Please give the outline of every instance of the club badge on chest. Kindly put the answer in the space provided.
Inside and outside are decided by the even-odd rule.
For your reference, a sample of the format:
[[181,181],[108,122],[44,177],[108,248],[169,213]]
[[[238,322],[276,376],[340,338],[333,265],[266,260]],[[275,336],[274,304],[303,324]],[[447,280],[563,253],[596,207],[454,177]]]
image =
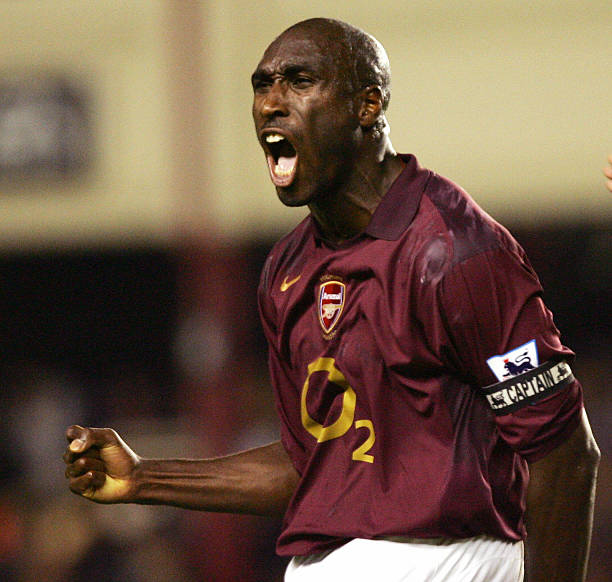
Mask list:
[[325,337],[330,337],[332,336],[344,309],[346,293],[346,287],[344,283],[335,279],[325,281],[320,284],[318,298],[318,318]]

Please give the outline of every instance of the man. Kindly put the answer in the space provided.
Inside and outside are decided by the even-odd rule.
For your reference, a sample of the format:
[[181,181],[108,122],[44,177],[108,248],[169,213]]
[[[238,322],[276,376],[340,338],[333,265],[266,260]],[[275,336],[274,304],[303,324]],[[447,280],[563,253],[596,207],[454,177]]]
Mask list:
[[102,503],[128,502],[172,505],[200,510],[285,515],[278,553],[292,557],[286,580],[369,580],[523,580],[523,539],[527,538],[529,580],[583,580],[587,561],[598,453],[583,409],[581,388],[571,373],[572,352],[564,347],[541,297],[541,287],[520,246],[455,184],[419,166],[413,155],[396,155],[389,138],[385,112],[389,99],[389,64],[383,48],[374,38],[344,23],[314,18],[291,27],[270,44],[252,77],[254,123],[278,196],[286,206],[308,206],[311,214],[272,249],[261,276],[259,304],[270,353],[270,370],[281,423],[281,442],[222,458],[203,460],[141,460],[111,429],[68,428],[67,473],[72,491]]

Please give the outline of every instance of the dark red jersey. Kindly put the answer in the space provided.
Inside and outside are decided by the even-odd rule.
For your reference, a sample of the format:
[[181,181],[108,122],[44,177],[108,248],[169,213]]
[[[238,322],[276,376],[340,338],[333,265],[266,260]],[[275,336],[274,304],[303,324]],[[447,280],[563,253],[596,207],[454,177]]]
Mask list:
[[582,405],[581,388],[569,369],[573,353],[562,345],[551,315],[542,302],[542,288],[522,249],[506,230],[487,215],[457,185],[419,166],[414,156],[402,156],[407,165],[378,206],[365,233],[338,247],[325,242],[311,216],[273,247],[263,270],[259,292],[260,311],[269,346],[270,373],[275,391],[283,444],[302,478],[286,514],[277,552],[283,555],[308,554],[338,545],[350,539],[393,536],[462,538],[484,534],[515,541],[525,536],[523,519],[528,473],[526,461],[540,458],[564,440],[578,424]]

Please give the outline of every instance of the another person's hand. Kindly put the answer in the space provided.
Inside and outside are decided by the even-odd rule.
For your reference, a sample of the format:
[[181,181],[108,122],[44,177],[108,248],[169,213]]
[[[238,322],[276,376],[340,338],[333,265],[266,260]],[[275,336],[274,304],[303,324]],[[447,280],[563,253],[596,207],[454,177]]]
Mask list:
[[603,171],[607,178],[606,183],[607,188],[612,192],[612,155],[611,153],[608,157],[608,162],[609,166],[605,167]]
[[133,501],[135,490],[135,472],[141,460],[127,445],[114,430],[106,428],[84,428],[75,424],[67,429],[66,434],[69,444],[63,457],[67,467],[65,473],[71,491],[99,503],[115,503]]

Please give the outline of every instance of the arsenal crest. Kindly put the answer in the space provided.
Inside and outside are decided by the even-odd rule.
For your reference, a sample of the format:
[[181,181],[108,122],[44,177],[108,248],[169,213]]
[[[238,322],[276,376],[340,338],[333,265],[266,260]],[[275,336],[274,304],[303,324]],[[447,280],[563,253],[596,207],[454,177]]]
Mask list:
[[319,321],[325,334],[330,334],[336,325],[342,313],[345,301],[345,284],[334,280],[321,283],[319,290],[318,311]]

